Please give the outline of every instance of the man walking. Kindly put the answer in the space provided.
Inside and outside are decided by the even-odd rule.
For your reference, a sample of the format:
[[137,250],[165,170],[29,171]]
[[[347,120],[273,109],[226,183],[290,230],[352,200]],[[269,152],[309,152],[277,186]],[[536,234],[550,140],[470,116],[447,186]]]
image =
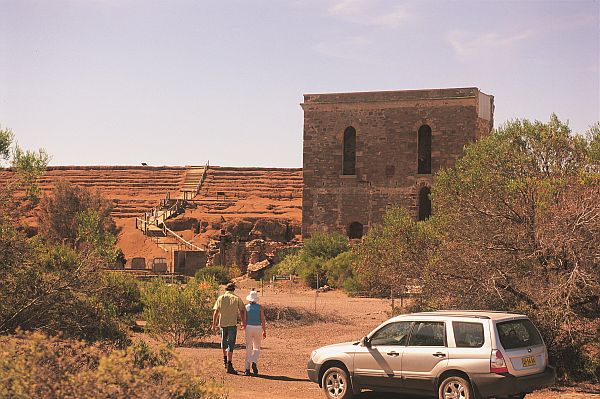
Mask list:
[[220,328],[221,336],[221,346],[223,354],[223,361],[228,374],[237,374],[232,364],[232,359],[237,333],[237,325],[238,315],[240,316],[242,329],[246,328],[246,314],[243,302],[238,296],[234,294],[236,287],[234,283],[230,283],[226,285],[226,292],[222,295],[218,297],[214,305],[213,310],[212,328],[216,331],[217,323]]

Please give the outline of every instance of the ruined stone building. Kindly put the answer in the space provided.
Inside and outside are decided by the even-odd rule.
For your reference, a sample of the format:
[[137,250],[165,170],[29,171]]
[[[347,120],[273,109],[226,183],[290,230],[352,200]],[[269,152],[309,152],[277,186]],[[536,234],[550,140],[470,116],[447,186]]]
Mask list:
[[301,105],[304,111],[302,235],[306,237],[317,231],[339,232],[353,238],[361,238],[373,223],[381,222],[384,213],[390,205],[404,206],[419,220],[426,219],[431,213],[430,191],[433,175],[441,168],[451,167],[462,154],[464,145],[490,132],[493,125],[493,96],[482,93],[478,88],[440,89],[351,93],[306,94]]

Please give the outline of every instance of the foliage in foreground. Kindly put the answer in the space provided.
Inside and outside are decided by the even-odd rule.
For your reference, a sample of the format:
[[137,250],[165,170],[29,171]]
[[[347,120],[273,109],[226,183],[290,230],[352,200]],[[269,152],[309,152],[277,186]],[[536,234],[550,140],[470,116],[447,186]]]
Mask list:
[[212,307],[217,297],[218,291],[218,286],[214,280],[201,280],[191,279],[186,285],[178,284],[168,284],[161,279],[156,279],[144,287],[143,294],[144,309],[143,316],[147,323],[146,328],[152,335],[168,343],[178,346],[188,345],[194,341],[204,337],[211,333],[212,317]]
[[108,275],[101,268],[93,256],[86,252],[78,252],[68,247],[49,244],[33,239],[27,239],[22,232],[17,231],[12,226],[0,223],[0,304],[0,334],[12,333],[18,329],[29,330],[42,330],[49,334],[61,333],[68,337],[92,341],[108,339],[125,344],[127,340],[127,329],[134,314],[140,311],[141,306],[139,289],[136,282],[130,277],[122,275]]
[[173,353],[164,349],[156,351],[143,342],[139,342],[125,350],[119,350],[90,346],[76,340],[63,340],[35,333],[0,338],[0,399],[25,399],[32,398],[43,399],[66,398],[97,399],[182,399],[223,398],[222,388],[213,381],[206,381],[190,375]]
[[[106,200],[85,190],[66,184],[59,184],[59,191],[55,191],[55,195],[44,200],[41,215],[44,231],[49,232],[41,240],[40,236],[28,237],[32,230],[22,224],[37,202],[37,180],[43,173],[49,158],[44,151],[25,151],[13,144],[14,136],[7,129],[0,129],[0,163],[7,162],[12,166],[13,172],[7,184],[0,188],[0,334],[12,333],[17,330],[41,330],[48,334],[58,334],[87,341],[110,340],[123,344],[128,343],[127,328],[134,314],[140,311],[140,294],[136,284],[126,277],[105,275],[101,267],[115,252],[114,237],[110,218],[106,212]],[[54,229],[63,222],[67,226],[63,229]],[[43,224],[49,220],[56,221],[56,225]],[[52,203],[60,206],[47,206]]]

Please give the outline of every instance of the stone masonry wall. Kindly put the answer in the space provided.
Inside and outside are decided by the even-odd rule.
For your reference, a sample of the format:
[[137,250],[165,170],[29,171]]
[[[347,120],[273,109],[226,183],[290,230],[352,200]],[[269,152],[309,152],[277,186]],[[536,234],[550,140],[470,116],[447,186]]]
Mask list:
[[[451,167],[462,154],[464,145],[490,132],[493,124],[493,97],[484,94],[475,88],[362,93],[309,94],[304,97],[304,133],[302,233],[305,238],[317,231],[335,231],[345,234],[351,222],[363,223],[366,232],[369,225],[380,222],[387,207],[393,205],[402,205],[416,216],[419,190],[424,186],[431,186],[432,174],[417,174],[417,130],[426,123],[432,130],[431,166],[433,175],[441,168]],[[343,137],[345,129],[350,126],[356,129],[356,175],[342,175]],[[490,101],[482,106],[479,101]]]

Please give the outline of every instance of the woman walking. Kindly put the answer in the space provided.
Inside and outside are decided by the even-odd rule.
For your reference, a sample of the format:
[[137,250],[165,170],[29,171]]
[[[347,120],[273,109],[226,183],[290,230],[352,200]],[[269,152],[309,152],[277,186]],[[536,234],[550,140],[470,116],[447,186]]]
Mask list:
[[260,354],[262,339],[266,337],[266,325],[263,307],[258,302],[259,298],[258,293],[253,289],[246,298],[250,302],[246,306],[246,328],[245,332],[246,344],[245,375],[250,375],[250,367],[254,375],[258,374],[257,362]]

